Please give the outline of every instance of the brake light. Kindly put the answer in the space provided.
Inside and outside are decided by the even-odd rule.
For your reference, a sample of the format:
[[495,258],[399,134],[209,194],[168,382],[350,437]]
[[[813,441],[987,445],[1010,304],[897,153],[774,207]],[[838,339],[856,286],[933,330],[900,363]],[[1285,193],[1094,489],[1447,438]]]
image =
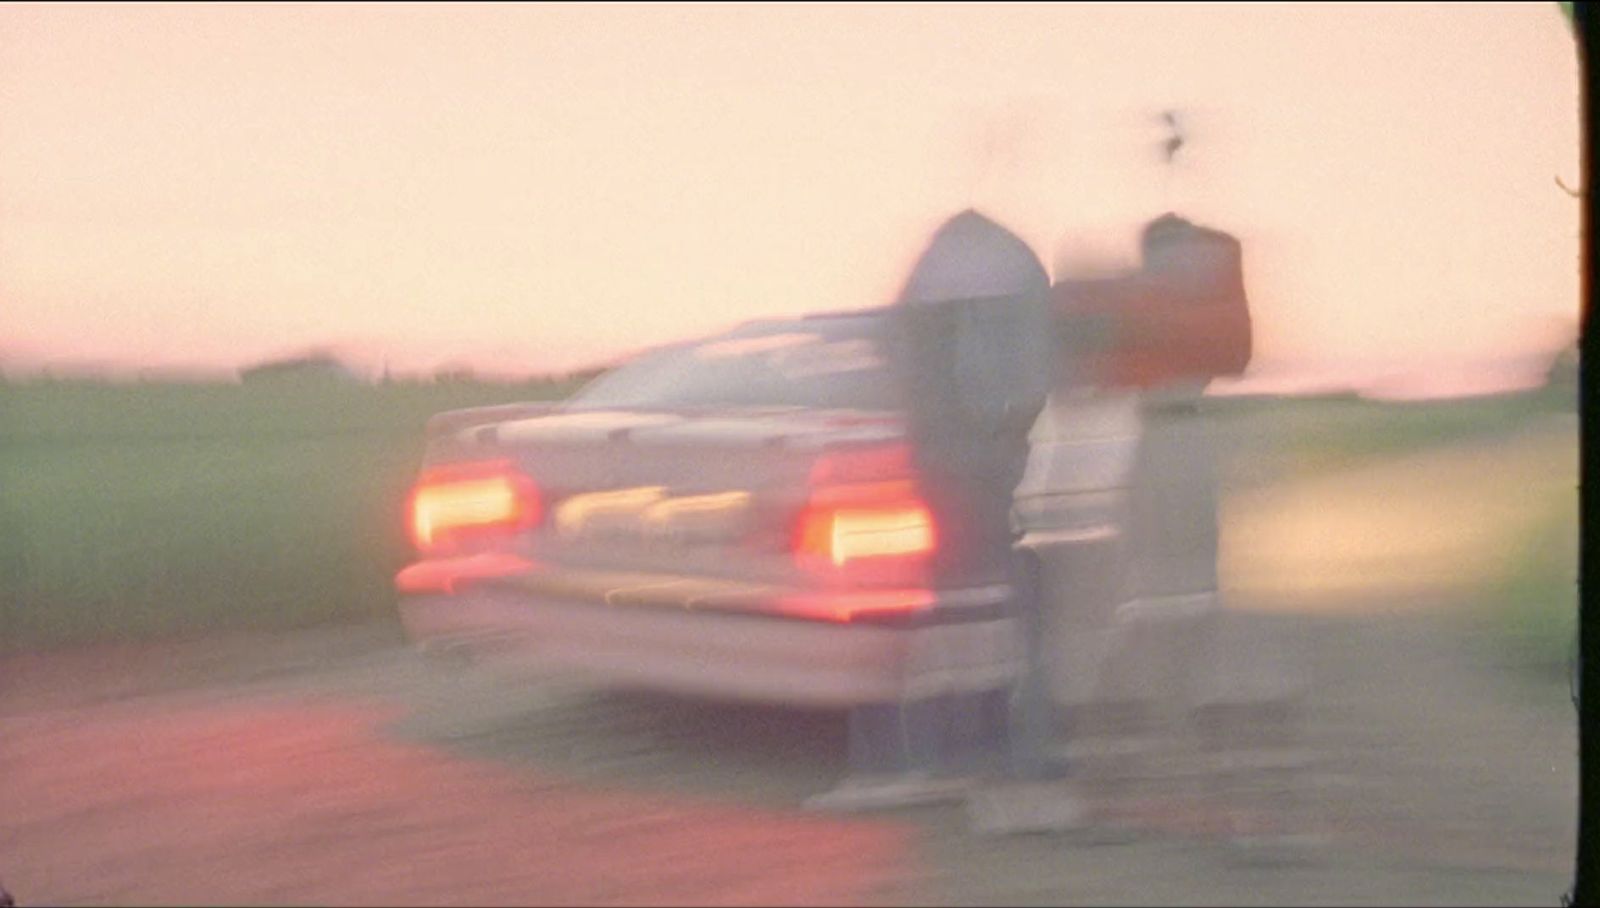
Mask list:
[[810,482],[813,488],[825,488],[831,485],[891,480],[896,481],[908,481],[914,474],[910,447],[904,444],[892,444],[875,447],[833,452],[823,455],[813,464],[810,475]]
[[825,456],[813,467],[811,496],[801,514],[795,545],[797,559],[810,568],[833,571],[874,566],[885,568],[908,566],[918,568],[935,552],[938,543],[934,515],[908,475],[912,469],[908,450],[898,446]]
[[936,544],[933,515],[908,481],[833,487],[814,497],[803,513],[798,549],[803,557],[842,567],[850,562],[869,558],[923,556],[933,552]]
[[411,538],[418,550],[430,552],[460,548],[462,543],[477,539],[504,537],[536,525],[541,517],[541,506],[537,487],[530,478],[516,470],[508,461],[445,465],[425,471],[412,491],[408,509]]

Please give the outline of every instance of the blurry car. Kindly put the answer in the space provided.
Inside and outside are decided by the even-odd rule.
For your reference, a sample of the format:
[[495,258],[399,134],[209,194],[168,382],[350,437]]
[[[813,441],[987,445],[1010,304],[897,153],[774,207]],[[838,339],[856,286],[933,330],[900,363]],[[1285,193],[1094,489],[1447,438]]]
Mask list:
[[[1021,653],[1000,583],[940,589],[928,582],[928,563],[950,528],[938,526],[918,487],[885,354],[888,309],[749,323],[731,332],[650,352],[601,377],[562,404],[489,408],[442,413],[430,423],[425,461],[409,503],[410,530],[418,555],[396,578],[403,627],[418,644],[511,668],[570,673],[610,686],[792,705],[840,707],[942,691],[990,691],[1011,682]],[[1017,512],[1042,558],[1059,542],[1117,532],[1118,495],[1137,439],[1137,411],[1131,403],[1060,399],[1041,420]]]

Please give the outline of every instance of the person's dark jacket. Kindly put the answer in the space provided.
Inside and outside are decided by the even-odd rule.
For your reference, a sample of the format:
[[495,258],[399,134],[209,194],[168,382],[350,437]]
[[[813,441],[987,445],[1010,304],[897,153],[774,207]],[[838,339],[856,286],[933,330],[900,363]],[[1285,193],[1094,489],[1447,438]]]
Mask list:
[[895,313],[898,328],[892,357],[906,398],[909,430],[925,490],[940,521],[942,568],[971,580],[974,574],[1000,571],[1010,546],[1010,498],[1027,462],[1028,432],[1044,404],[1052,384],[1054,351],[1049,308],[1049,279],[1037,256],[1019,236],[970,209],[950,219],[935,233],[898,297]]

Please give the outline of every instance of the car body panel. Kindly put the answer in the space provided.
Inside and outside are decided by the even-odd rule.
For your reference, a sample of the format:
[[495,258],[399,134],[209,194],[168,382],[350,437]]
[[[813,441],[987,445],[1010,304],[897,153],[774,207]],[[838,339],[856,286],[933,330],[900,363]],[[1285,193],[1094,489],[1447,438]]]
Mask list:
[[[1018,628],[1004,584],[933,590],[899,576],[818,574],[797,560],[794,529],[820,458],[902,442],[904,421],[891,409],[799,405],[819,367],[828,380],[889,381],[860,340],[882,333],[882,312],[768,323],[674,348],[632,376],[625,374],[568,404],[550,409],[493,408],[439,415],[431,424],[425,465],[505,459],[536,481],[543,513],[537,526],[486,551],[422,557],[397,576],[402,620],[410,638],[430,649],[465,653],[503,667],[569,672],[607,684],[726,698],[834,706],[893,700],[940,690],[988,690],[1008,684],[1019,669]],[[1090,528],[1116,536],[1122,491],[1139,424],[1132,403],[1057,395],[1035,426],[1033,456],[1018,492],[1017,517],[1026,545],[1043,560]],[[768,392],[783,402],[716,404],[719,388],[697,384],[688,350],[708,350],[715,369],[735,368],[728,356],[773,356],[798,379]],[[879,391],[837,382],[817,391],[822,403],[874,400]],[[690,388],[683,401],[650,402],[650,368],[662,375],[659,386]]]

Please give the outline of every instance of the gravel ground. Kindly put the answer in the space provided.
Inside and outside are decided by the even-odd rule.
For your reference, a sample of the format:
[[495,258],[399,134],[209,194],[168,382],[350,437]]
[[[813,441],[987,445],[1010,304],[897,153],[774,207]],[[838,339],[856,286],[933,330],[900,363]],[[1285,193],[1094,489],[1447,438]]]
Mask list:
[[[1093,793],[1106,819],[1087,832],[994,838],[974,836],[959,806],[935,807],[863,817],[816,815],[798,807],[839,773],[842,726],[839,717],[590,691],[553,681],[517,684],[428,662],[404,647],[391,625],[9,657],[0,670],[0,875],[22,904],[1150,904],[1555,904],[1568,883],[1575,846],[1576,724],[1563,687],[1514,680],[1482,659],[1464,624],[1439,614],[1378,615],[1362,609],[1357,617],[1240,616],[1241,627],[1294,633],[1315,669],[1297,743],[1315,762],[1287,779],[1247,773],[1226,786],[1156,780]],[[1315,836],[1308,843],[1247,846],[1228,834],[1241,817]]]

